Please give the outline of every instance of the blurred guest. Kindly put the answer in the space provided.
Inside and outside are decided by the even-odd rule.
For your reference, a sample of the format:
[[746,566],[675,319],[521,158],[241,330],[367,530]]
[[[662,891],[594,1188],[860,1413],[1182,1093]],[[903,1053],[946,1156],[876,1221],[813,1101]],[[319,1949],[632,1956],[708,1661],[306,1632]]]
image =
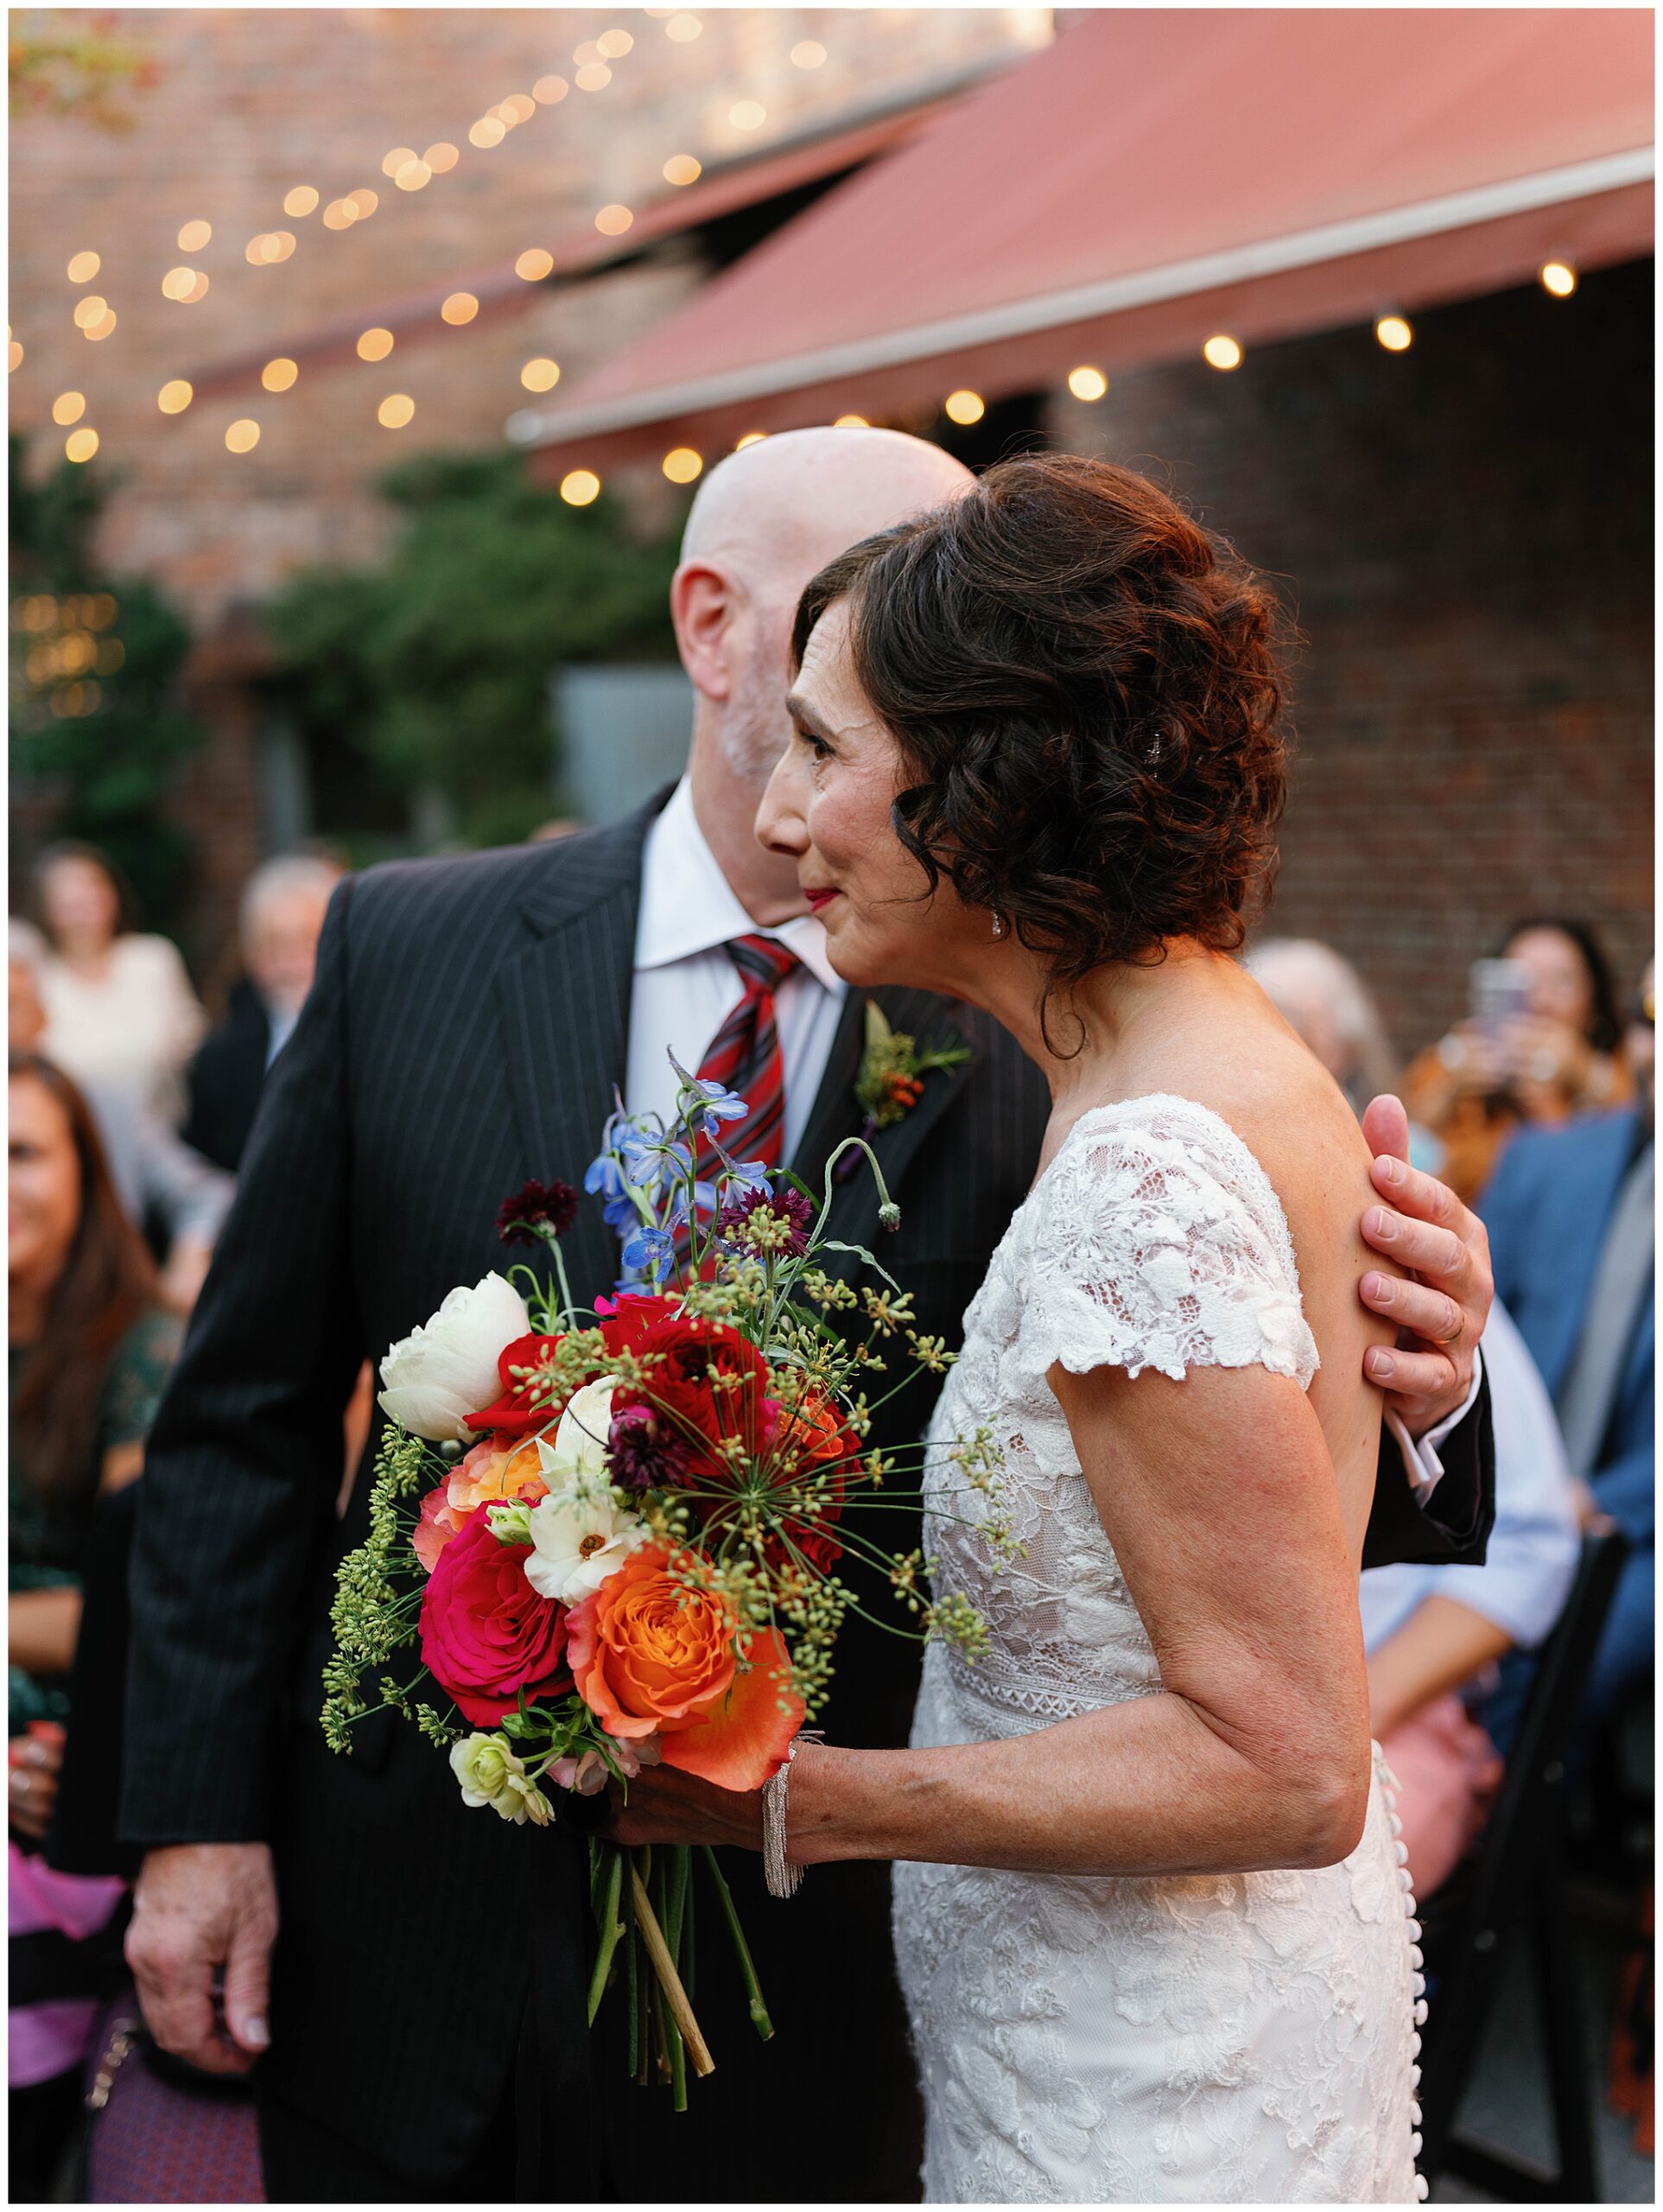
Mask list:
[[[1483,1567],[1442,1567],[1397,1564],[1363,1573],[1361,1594],[1374,1732],[1398,1781],[1397,1806],[1416,1894],[1426,1897],[1444,1882],[1481,1827],[1502,1768],[1494,1744],[1468,1713],[1461,1695],[1511,1649],[1533,1649],[1552,1630],[1576,1573],[1578,1522],[1574,1491],[1552,1405],[1523,1341],[1497,1297],[1482,1353],[1491,1387],[1496,1457],[1496,1513]],[[1391,1090],[1393,1074],[1382,1021],[1360,976],[1336,950],[1316,940],[1266,939],[1246,963],[1273,1002],[1361,1109],[1377,1091]]]
[[1491,1389],[1496,1455],[1496,1513],[1484,1563],[1480,1567],[1387,1566],[1365,1572],[1360,1591],[1374,1732],[1397,1779],[1397,1807],[1416,1895],[1425,1899],[1444,1883],[1479,1831],[1502,1770],[1495,1747],[1463,1702],[1487,1688],[1488,1670],[1510,1649],[1533,1650],[1555,1625],[1575,1575],[1579,1539],[1575,1494],[1551,1402],[1520,1334],[1498,1297],[1482,1344]]
[[270,860],[253,874],[244,891],[239,923],[243,976],[232,989],[225,1020],[204,1042],[189,1071],[190,1104],[183,1134],[188,1142],[222,1168],[235,1173],[250,1134],[268,1069],[292,1031],[310,987],[325,912],[342,870],[327,859],[301,854]]
[[[1401,1074],[1376,1005],[1355,969],[1336,950],[1317,940],[1272,937],[1255,944],[1244,963],[1287,1021],[1332,1075],[1359,1118],[1372,1096],[1398,1091]],[[1443,1147],[1430,1132],[1411,1122],[1411,1162],[1429,1173],[1442,1173]]]
[[1620,1529],[1629,1547],[1591,1674],[1585,1711],[1597,1726],[1626,1689],[1648,1677],[1653,1665],[1654,1535],[1654,967],[1648,963],[1630,1013],[1626,1045],[1636,1085],[1635,1102],[1620,1110],[1578,1118],[1558,1128],[1520,1131],[1510,1142],[1478,1205],[1489,1232],[1496,1291],[1506,1301],[1556,1404],[1584,1523],[1605,1516]]
[[160,1308],[152,1262],[115,1193],[91,1114],[73,1084],[47,1060],[26,1053],[10,1058],[9,1203],[10,1352],[9,1809],[10,2183],[13,2199],[45,2199],[79,2110],[79,2074],[112,1961],[98,1940],[121,1898],[118,1880],[56,1873],[38,1855],[56,1790],[67,1728],[74,1726],[67,1692],[81,1619],[81,1578],[100,1499],[138,1475],[145,1436],[177,1346],[178,1322]]
[[[143,1101],[119,1089],[89,1082],[79,1086],[93,1116],[112,1181],[130,1220],[155,1236],[164,1262],[160,1287],[165,1302],[181,1314],[189,1313],[235,1190],[234,1180],[188,1146]],[[12,920],[9,929],[9,1046],[13,1054],[39,1050],[47,1027],[39,979],[47,949],[39,934],[27,923]]]
[[137,933],[131,928],[130,898],[112,864],[90,846],[63,842],[48,849],[36,867],[34,880],[38,917],[51,947],[39,975],[48,1024],[45,1049],[77,1083],[95,1083],[136,1097],[176,1128],[183,1109],[182,1071],[207,1025],[176,947],[165,937]]
[[1592,926],[1571,918],[1531,918],[1514,925],[1499,949],[1498,958],[1517,964],[1524,990],[1524,1009],[1495,1020],[1469,1019],[1418,1058],[1409,1071],[1405,1096],[1409,1112],[1439,1135],[1447,1148],[1444,1177],[1463,1198],[1470,1199],[1488,1176],[1507,1139],[1520,1123],[1558,1123],[1571,1116],[1624,1102],[1632,1087],[1619,1051],[1622,1027],[1611,969]]

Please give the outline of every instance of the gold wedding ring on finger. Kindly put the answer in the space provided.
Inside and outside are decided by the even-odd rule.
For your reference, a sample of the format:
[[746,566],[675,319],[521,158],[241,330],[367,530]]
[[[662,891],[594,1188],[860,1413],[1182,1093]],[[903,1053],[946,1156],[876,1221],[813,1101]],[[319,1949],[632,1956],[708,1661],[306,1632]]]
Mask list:
[[1457,1323],[1452,1333],[1439,1341],[1446,1345],[1451,1345],[1459,1340],[1466,1329],[1468,1318],[1465,1308],[1457,1305]]

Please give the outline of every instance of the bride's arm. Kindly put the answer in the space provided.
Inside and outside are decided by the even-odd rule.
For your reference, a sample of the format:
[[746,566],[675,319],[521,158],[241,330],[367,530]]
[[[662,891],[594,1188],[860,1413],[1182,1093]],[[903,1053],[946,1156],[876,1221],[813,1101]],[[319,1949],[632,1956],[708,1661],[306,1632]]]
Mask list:
[[[1080,1873],[1164,1873],[1326,1865],[1347,1855],[1361,1834],[1369,1779],[1368,1707],[1353,1559],[1346,1541],[1333,1469],[1316,1417],[1297,1385],[1259,1368],[1192,1370],[1184,1382],[1103,1369],[1080,1378],[1054,1368],[1050,1377],[1160,1667],[1161,1691],[1018,1738],[931,1750],[882,1751],[810,1745],[797,1759],[789,1790],[788,1852],[799,1863],[881,1857]],[[730,1798],[659,1768],[634,1784],[615,1832],[623,1840],[758,1841],[756,1800]]]

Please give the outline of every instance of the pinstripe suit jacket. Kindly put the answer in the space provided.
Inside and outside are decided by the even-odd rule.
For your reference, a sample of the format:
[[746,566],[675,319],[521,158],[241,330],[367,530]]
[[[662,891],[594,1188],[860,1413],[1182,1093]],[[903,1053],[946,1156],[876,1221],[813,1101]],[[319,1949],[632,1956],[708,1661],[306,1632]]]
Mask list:
[[[341,1412],[359,1367],[501,1260],[494,1211],[527,1177],[581,1179],[625,1066],[642,849],[652,810],[554,846],[382,868],[342,883],[329,910],[312,996],[267,1085],[233,1209],[148,1453],[132,1580],[134,1628],[122,1830],[133,1843],[271,1839],[282,1906],[265,2086],[421,2184],[458,2171],[500,2107],[532,1978],[531,1947],[511,1932],[536,1920],[545,1973],[536,1994],[543,2074],[566,2111],[585,2097],[579,1981],[583,1939],[580,1853],[567,1830],[521,1830],[464,1808],[443,1760],[412,1730],[382,1715],[348,1759],[326,1751],[317,1721],[334,1562],[365,1533],[365,1483],[338,1523]],[[956,1026],[975,1056],[877,1141],[904,1222],[883,1255],[915,1297],[922,1326],[957,1341],[961,1315],[1031,1176],[1049,1106],[1043,1082],[1003,1033],[978,1013],[904,990],[878,994],[895,1027],[928,1036]],[[842,1961],[857,2028],[790,2018],[792,1993],[770,1988],[821,2094],[852,2088],[870,2113],[874,2057],[903,2107],[911,2094],[889,1988],[879,1869],[824,1868],[765,1937]],[[913,1683],[907,1649],[852,1624],[841,1646],[833,1731],[846,1741],[901,1742]],[[854,1132],[862,1006],[852,995],[797,1158],[812,1180],[837,1139]],[[763,2053],[739,2014],[726,2056],[734,2111],[705,2083],[671,2139],[682,2162],[724,2115],[765,2156],[752,2075]],[[617,1246],[589,1204],[562,1247],[580,1301],[612,1285]],[[893,2195],[894,2170],[877,2181],[828,2144],[813,2194]],[[833,1233],[875,1244],[877,1200],[865,1175],[840,1187]],[[651,2184],[638,2096],[614,2154],[621,2194]],[[924,1385],[896,1424],[916,1435],[929,1409]]]

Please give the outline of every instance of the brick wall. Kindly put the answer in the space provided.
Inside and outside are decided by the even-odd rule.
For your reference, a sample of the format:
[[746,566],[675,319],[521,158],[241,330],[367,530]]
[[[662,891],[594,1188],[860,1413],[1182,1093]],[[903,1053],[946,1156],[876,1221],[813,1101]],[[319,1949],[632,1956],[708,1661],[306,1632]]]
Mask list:
[[[156,60],[158,86],[129,101],[136,126],[117,137],[72,119],[23,118],[11,128],[10,319],[25,358],[10,380],[13,422],[46,458],[62,446],[50,405],[66,388],[85,392],[105,461],[124,473],[105,531],[111,561],[159,577],[207,625],[238,599],[259,599],[300,563],[370,557],[387,524],[371,488],[379,470],[421,449],[492,445],[524,395],[517,376],[528,357],[551,354],[572,379],[681,298],[695,271],[638,270],[561,294],[528,285],[524,313],[401,342],[384,362],[305,370],[289,392],[205,398],[174,419],[156,410],[162,383],[245,352],[279,356],[308,329],[453,281],[586,226],[602,205],[663,196],[662,163],[677,151],[712,164],[1023,49],[1047,11],[991,9],[712,10],[692,42],[675,42],[642,10],[132,10],[119,26]],[[542,108],[492,150],[474,149],[467,130],[484,110],[551,72],[574,79],[574,49],[618,23],[637,41],[605,88]],[[380,196],[376,213],[345,232],[282,214],[283,195],[302,183],[330,200],[365,186]],[[69,257],[90,248],[104,263],[91,287],[117,311],[114,334],[91,343],[73,326]],[[390,147],[455,143],[461,161],[415,194],[397,191],[379,166]],[[209,292],[194,307],[162,298],[161,278],[181,263],[209,275]],[[298,246],[286,263],[251,268],[243,250],[254,234],[288,228]],[[259,446],[238,457],[224,448],[227,423],[247,415],[262,425]],[[408,429],[381,429],[375,410],[394,391],[416,401]],[[194,253],[177,247],[180,226],[196,218],[213,223],[212,243]],[[762,103],[766,123],[743,132],[727,117],[741,98]],[[788,59],[799,40],[819,40],[828,59],[809,72]]]
[[1568,302],[1529,288],[1418,316],[1412,348],[1388,355],[1362,327],[1257,350],[1229,374],[1197,364],[1122,375],[1098,406],[1061,402],[1053,423],[1060,442],[1164,474],[1250,560],[1283,578],[1305,639],[1295,685],[1299,748],[1270,928],[1326,938],[1355,962],[1376,992],[1400,1047],[1412,1051],[1466,1009],[1468,965],[1520,913],[1558,910],[1592,918],[1630,983],[1652,944],[1651,264],[1592,274]]

